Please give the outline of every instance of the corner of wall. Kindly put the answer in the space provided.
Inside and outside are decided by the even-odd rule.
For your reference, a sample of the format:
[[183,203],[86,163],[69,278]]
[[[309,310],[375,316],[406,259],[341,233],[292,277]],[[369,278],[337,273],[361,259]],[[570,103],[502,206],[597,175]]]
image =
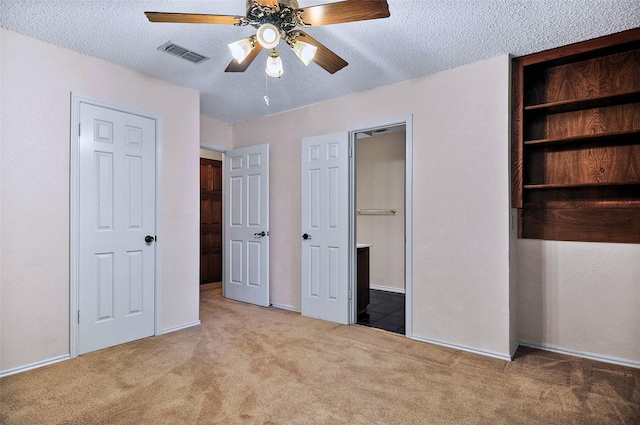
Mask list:
[[508,182],[509,204],[509,344],[512,358],[518,347],[518,280],[517,265],[518,261],[517,240],[517,224],[518,210],[515,208],[511,208],[512,202],[511,198],[512,190],[511,166],[512,160],[512,151],[511,147],[512,143],[512,97],[512,55],[507,55],[508,65],[508,121],[507,125],[508,137],[508,160],[509,178]]
[[223,122],[200,114],[200,136],[201,146],[223,150],[229,149],[233,149],[233,125],[225,122]]

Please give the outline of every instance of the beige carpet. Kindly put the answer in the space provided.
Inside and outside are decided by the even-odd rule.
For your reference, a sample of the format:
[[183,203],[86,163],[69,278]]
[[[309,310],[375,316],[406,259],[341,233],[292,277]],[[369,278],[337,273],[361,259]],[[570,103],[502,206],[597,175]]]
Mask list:
[[346,326],[305,318],[293,312],[256,307],[222,299],[218,290],[202,291],[201,326],[84,355],[76,359],[0,379],[0,424],[296,424],[640,424],[640,370],[616,366],[530,349],[521,349],[512,363],[413,341],[397,335],[356,325]]

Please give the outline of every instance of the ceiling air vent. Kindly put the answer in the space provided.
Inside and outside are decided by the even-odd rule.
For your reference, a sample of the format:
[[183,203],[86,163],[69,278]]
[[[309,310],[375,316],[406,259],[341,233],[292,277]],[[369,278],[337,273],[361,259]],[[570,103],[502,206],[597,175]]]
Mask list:
[[169,41],[163,45],[157,48],[158,50],[163,51],[170,54],[184,59],[188,61],[193,63],[198,64],[205,61],[209,59],[208,57],[202,55],[189,50],[183,47],[173,43]]

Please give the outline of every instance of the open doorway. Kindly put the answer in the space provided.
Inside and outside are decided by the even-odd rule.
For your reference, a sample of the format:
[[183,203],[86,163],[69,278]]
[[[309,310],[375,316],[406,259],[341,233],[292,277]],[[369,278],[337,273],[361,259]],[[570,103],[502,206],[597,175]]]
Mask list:
[[349,129],[350,166],[349,204],[350,212],[350,243],[351,247],[350,266],[351,322],[380,328],[412,337],[412,214],[413,120],[411,114],[393,119],[361,125]]
[[356,216],[355,221],[356,233],[356,322],[361,325],[378,328],[404,335],[406,318],[405,273],[405,193],[406,124],[356,132],[355,139],[355,196]]

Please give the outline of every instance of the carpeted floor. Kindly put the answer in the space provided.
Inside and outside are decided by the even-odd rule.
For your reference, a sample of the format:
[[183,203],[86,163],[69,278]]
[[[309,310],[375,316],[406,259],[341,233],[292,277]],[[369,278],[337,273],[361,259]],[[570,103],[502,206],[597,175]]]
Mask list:
[[640,424],[640,370],[611,365],[530,349],[521,349],[512,363],[409,340],[400,335],[356,325],[344,326],[302,317],[296,313],[247,305],[223,299],[217,290],[202,291],[200,326],[87,354],[72,360],[0,379],[0,424],[53,424],[346,424]]

